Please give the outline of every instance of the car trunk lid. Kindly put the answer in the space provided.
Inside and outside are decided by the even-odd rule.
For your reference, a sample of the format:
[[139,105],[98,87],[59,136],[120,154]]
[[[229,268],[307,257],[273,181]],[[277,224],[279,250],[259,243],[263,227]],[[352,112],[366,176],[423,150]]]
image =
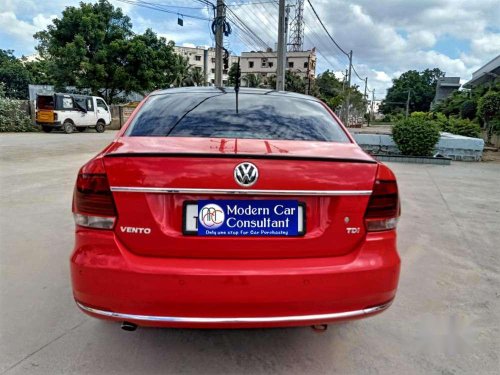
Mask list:
[[[312,257],[343,255],[355,250],[365,237],[363,218],[376,175],[377,163],[354,144],[316,142],[231,139],[144,137],[121,137],[107,150],[104,162],[118,213],[118,219],[115,230],[118,240],[130,251],[138,255],[162,257],[219,258],[238,259]],[[296,200],[305,207],[305,235],[293,237],[210,237],[188,236],[183,233],[184,204],[204,200],[242,200]],[[259,180],[248,189],[238,185],[233,176],[234,168],[241,162],[251,162],[259,169]],[[359,228],[355,232],[348,228]]]

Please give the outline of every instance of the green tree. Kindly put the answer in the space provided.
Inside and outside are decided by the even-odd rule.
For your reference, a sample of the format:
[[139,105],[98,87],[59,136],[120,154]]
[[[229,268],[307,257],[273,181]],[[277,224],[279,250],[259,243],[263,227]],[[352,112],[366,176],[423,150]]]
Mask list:
[[56,83],[54,76],[55,71],[53,66],[49,60],[41,60],[27,61],[23,58],[22,60],[24,65],[29,72],[31,76],[31,84],[46,85],[52,85]]
[[201,68],[197,67],[190,67],[188,74],[188,76],[183,80],[182,85],[185,86],[199,86],[203,85],[204,81],[204,76],[202,73]]
[[488,140],[494,132],[500,133],[500,91],[489,91],[488,93],[479,99],[478,103],[477,114],[484,122],[486,126],[488,136]]
[[20,60],[15,57],[12,50],[0,50],[0,82],[4,83],[5,85],[4,89],[6,97],[17,99],[28,99],[28,85],[32,82],[32,77],[29,71]]
[[[133,36],[128,42],[125,47],[127,51],[125,63],[125,72],[131,82],[129,90],[123,89],[126,91],[137,91],[143,93],[167,87],[173,82],[173,76],[177,70],[184,71],[189,68],[186,58],[179,60],[174,52],[174,42],[168,41],[162,37],[158,37],[151,29],[147,29],[143,34]],[[196,78],[198,84],[203,84],[203,77],[199,75]]]
[[306,82],[302,77],[295,73],[294,72],[286,71],[285,78],[285,87],[286,91],[288,91],[300,93],[305,94],[306,88]]
[[316,92],[316,96],[325,102],[332,110],[336,110],[341,107],[344,102],[345,98],[345,91],[342,82],[337,78],[333,72],[328,70],[318,75],[315,81],[314,88]]
[[189,76],[190,71],[190,67],[188,63],[188,59],[178,54],[174,55],[174,60],[170,77],[170,85],[174,87],[181,87]]
[[463,119],[467,119],[472,120],[475,118],[477,109],[477,104],[475,101],[471,100],[467,100],[462,103],[462,104],[460,108],[460,117]]
[[414,70],[410,70],[402,74],[399,78],[393,79],[393,85],[388,90],[387,94],[380,107],[381,111],[385,114],[395,113],[399,111],[404,111],[405,109],[408,96],[408,91],[410,91],[410,99],[409,108],[410,112],[417,111],[428,111],[431,103],[435,95],[436,85],[439,78],[445,75],[438,67],[433,69],[427,69],[422,72]]
[[35,37],[39,42],[37,49],[43,59],[53,65],[55,82],[58,87],[75,86],[79,89],[90,89],[92,93],[104,96],[108,102],[113,102],[117,95],[134,91],[142,93],[167,86],[175,81],[178,76],[177,68],[186,68],[186,61],[178,59],[173,51],[174,44],[158,37],[150,28],[143,35],[134,35],[129,17],[123,14],[122,10],[113,6],[106,0],[100,0],[96,3],[80,3],[79,7],[67,7],[63,12],[61,18],[56,19],[43,31],[36,33]]
[[259,87],[262,82],[262,80],[260,76],[252,73],[245,75],[245,80],[247,81],[248,87]]
[[236,83],[236,78],[238,65],[237,63],[233,63],[230,68],[228,72],[228,84],[232,86],[234,86]]
[[329,98],[341,96],[343,95],[343,85],[341,81],[337,78],[333,72],[326,70],[326,71],[318,75],[315,81],[315,85],[319,92],[319,97],[325,101],[328,101]]

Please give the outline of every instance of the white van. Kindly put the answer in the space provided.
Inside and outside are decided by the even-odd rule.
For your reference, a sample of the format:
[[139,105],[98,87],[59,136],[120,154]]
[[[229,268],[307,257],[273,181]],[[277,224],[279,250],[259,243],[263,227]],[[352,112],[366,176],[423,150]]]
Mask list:
[[37,95],[36,104],[36,123],[42,127],[43,131],[50,132],[54,129],[61,129],[66,133],[72,133],[75,129],[82,132],[89,128],[95,128],[97,132],[104,132],[106,126],[110,125],[111,121],[111,113],[109,108],[105,101],[100,97],[92,96],[57,93],[52,95],[45,95],[41,94]]

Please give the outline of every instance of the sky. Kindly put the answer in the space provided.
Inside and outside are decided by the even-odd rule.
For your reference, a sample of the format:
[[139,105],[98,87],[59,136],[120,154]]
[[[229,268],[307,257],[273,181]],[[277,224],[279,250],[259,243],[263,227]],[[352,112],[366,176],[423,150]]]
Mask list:
[[[500,0],[310,0],[330,34],[345,52],[352,50],[355,70],[362,79],[368,76],[368,89],[375,89],[375,98],[383,98],[393,79],[409,69],[421,70],[437,67],[446,72],[446,76],[460,76],[463,84],[471,78],[472,73],[500,53]],[[136,0],[110,0],[114,5],[121,8],[131,18],[134,32],[141,33],[150,28],[159,35],[174,41],[177,45],[194,46],[214,46],[209,19],[214,13],[197,0],[144,0],[148,3],[161,4],[169,13],[138,6]],[[59,17],[66,6],[78,6],[79,1],[73,0],[0,0],[0,49],[13,49],[16,56],[35,54],[36,41],[32,38],[34,33],[47,27],[55,17]],[[275,48],[277,40],[277,24],[278,6],[275,0],[226,0],[229,9],[262,39],[265,45]],[[347,57],[331,41],[316,18],[307,0],[305,0],[304,18],[305,30],[305,50],[316,46],[318,59],[317,73],[329,69],[341,77],[348,65]],[[235,26],[233,32],[225,41],[226,48],[235,54],[245,51],[263,49],[262,44],[258,45]],[[363,89],[365,84],[353,73],[353,84],[358,84]],[[176,21],[180,17],[184,19],[184,26],[179,26]],[[296,7],[292,5],[290,13],[293,19]],[[295,5],[296,0],[287,0],[288,4]]]

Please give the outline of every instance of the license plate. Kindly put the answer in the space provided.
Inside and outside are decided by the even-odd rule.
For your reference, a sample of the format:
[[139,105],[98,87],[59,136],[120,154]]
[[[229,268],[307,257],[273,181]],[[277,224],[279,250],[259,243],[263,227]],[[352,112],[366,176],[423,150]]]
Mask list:
[[305,234],[305,204],[294,200],[204,200],[195,202],[185,202],[184,207],[183,232],[187,235],[212,236],[300,236]]

